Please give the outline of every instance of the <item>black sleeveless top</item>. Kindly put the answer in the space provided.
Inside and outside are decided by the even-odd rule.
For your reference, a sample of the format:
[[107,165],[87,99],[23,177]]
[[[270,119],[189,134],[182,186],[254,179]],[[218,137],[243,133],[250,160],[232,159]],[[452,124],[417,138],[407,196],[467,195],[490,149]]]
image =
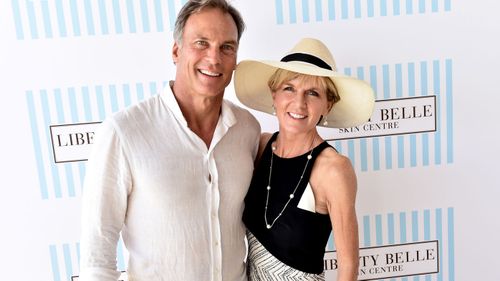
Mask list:
[[[267,143],[253,176],[249,190],[245,198],[245,207],[243,215],[243,220],[247,228],[270,253],[282,262],[294,268],[304,272],[318,274],[323,272],[323,261],[326,245],[332,229],[330,220],[328,215],[316,213],[302,209],[297,206],[308,184],[314,162],[322,150],[331,146],[325,141],[313,149],[312,158],[309,162],[301,182],[297,189],[293,198],[281,215],[270,229],[267,228],[264,218],[272,150],[271,145],[279,133],[275,133]],[[276,155],[273,156],[273,162],[267,216],[267,220],[270,225],[282,210],[297,184],[306,164],[310,151],[302,155],[291,158],[281,158]]]

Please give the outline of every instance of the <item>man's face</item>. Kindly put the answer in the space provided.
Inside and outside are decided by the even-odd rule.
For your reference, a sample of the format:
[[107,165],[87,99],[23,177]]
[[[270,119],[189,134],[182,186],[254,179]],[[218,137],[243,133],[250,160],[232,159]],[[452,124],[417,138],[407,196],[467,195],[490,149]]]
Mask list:
[[174,43],[173,52],[173,59],[177,66],[176,79],[176,83],[182,83],[182,87],[190,94],[211,97],[222,95],[226,87],[230,82],[232,77],[232,73],[236,65],[238,42],[238,37],[237,28],[234,21],[230,15],[224,13],[218,9],[204,9],[201,12],[191,15],[186,22],[182,37],[182,41],[180,44]]

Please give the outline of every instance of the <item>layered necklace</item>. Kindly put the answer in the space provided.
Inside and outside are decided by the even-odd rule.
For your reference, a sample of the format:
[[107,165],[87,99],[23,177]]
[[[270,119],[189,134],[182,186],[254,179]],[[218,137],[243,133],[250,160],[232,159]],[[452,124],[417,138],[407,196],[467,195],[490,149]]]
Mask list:
[[268,222],[267,213],[269,202],[270,193],[271,187],[271,183],[274,153],[276,146],[272,145],[271,154],[269,173],[267,188],[267,192],[264,217],[267,229],[271,229],[272,227],[285,210],[290,202],[294,197],[296,191],[300,184],[302,180],[309,163],[312,158],[312,154],[314,150],[313,146],[316,136],[314,136],[310,148],[310,152],[307,156],[307,160],[303,170],[299,179],[293,191],[289,196],[288,200],[276,217],[271,223]]

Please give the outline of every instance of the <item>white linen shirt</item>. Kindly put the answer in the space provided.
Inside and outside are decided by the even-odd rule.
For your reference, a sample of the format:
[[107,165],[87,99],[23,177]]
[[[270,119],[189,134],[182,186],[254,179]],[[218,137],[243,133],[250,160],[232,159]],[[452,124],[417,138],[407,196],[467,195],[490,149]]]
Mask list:
[[209,280],[237,281],[246,280],[244,260],[246,256],[245,229],[241,220],[244,199],[252,176],[254,159],[257,153],[260,127],[255,118],[247,111],[225,100],[209,149],[198,136],[189,129],[170,87],[166,86],[161,94],[150,98],[113,115],[99,126],[87,168],[82,201],[82,229],[80,263],[80,281],[116,281],[120,274],[116,269],[116,250],[120,232],[129,254],[127,273],[130,281],[194,281]]

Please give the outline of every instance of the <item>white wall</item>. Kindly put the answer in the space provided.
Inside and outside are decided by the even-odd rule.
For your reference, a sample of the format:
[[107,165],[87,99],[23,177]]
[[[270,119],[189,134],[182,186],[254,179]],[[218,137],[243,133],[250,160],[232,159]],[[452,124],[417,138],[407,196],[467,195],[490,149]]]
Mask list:
[[[380,105],[387,100],[436,95],[435,114],[437,129],[433,132],[339,140],[332,140],[332,144],[353,161],[359,180],[358,208],[362,254],[379,255],[380,263],[361,268],[360,278],[368,278],[369,273],[384,270],[382,259],[401,250],[415,256],[419,246],[438,240],[439,259],[392,264],[402,267],[386,276],[394,280],[500,280],[497,237],[500,230],[498,199],[500,199],[498,165],[500,133],[496,114],[500,98],[497,69],[500,64],[500,19],[497,14],[500,3],[492,0],[470,1],[436,0],[233,0],[246,20],[248,28],[242,38],[239,59],[278,59],[302,37],[317,37],[330,46],[340,71],[362,77],[374,85]],[[0,1],[0,94],[4,101],[0,113],[2,136],[0,145],[2,189],[0,200],[0,220],[3,225],[0,235],[0,263],[4,280],[70,280],[71,276],[77,275],[81,184],[85,171],[85,161],[56,163],[49,131],[82,132],[80,123],[99,122],[107,115],[154,93],[175,74],[170,55],[172,40],[172,21],[184,0],[79,1],[33,0]],[[267,132],[275,130],[277,125],[271,116],[254,112]],[[86,145],[55,148],[60,153],[85,153]],[[439,273],[407,277],[396,276],[423,271],[439,264]],[[119,267],[125,269],[126,250],[120,250]],[[226,94],[227,98],[237,102],[231,85]],[[338,132],[321,130],[325,137],[332,138]],[[330,243],[327,250],[335,250]]]

